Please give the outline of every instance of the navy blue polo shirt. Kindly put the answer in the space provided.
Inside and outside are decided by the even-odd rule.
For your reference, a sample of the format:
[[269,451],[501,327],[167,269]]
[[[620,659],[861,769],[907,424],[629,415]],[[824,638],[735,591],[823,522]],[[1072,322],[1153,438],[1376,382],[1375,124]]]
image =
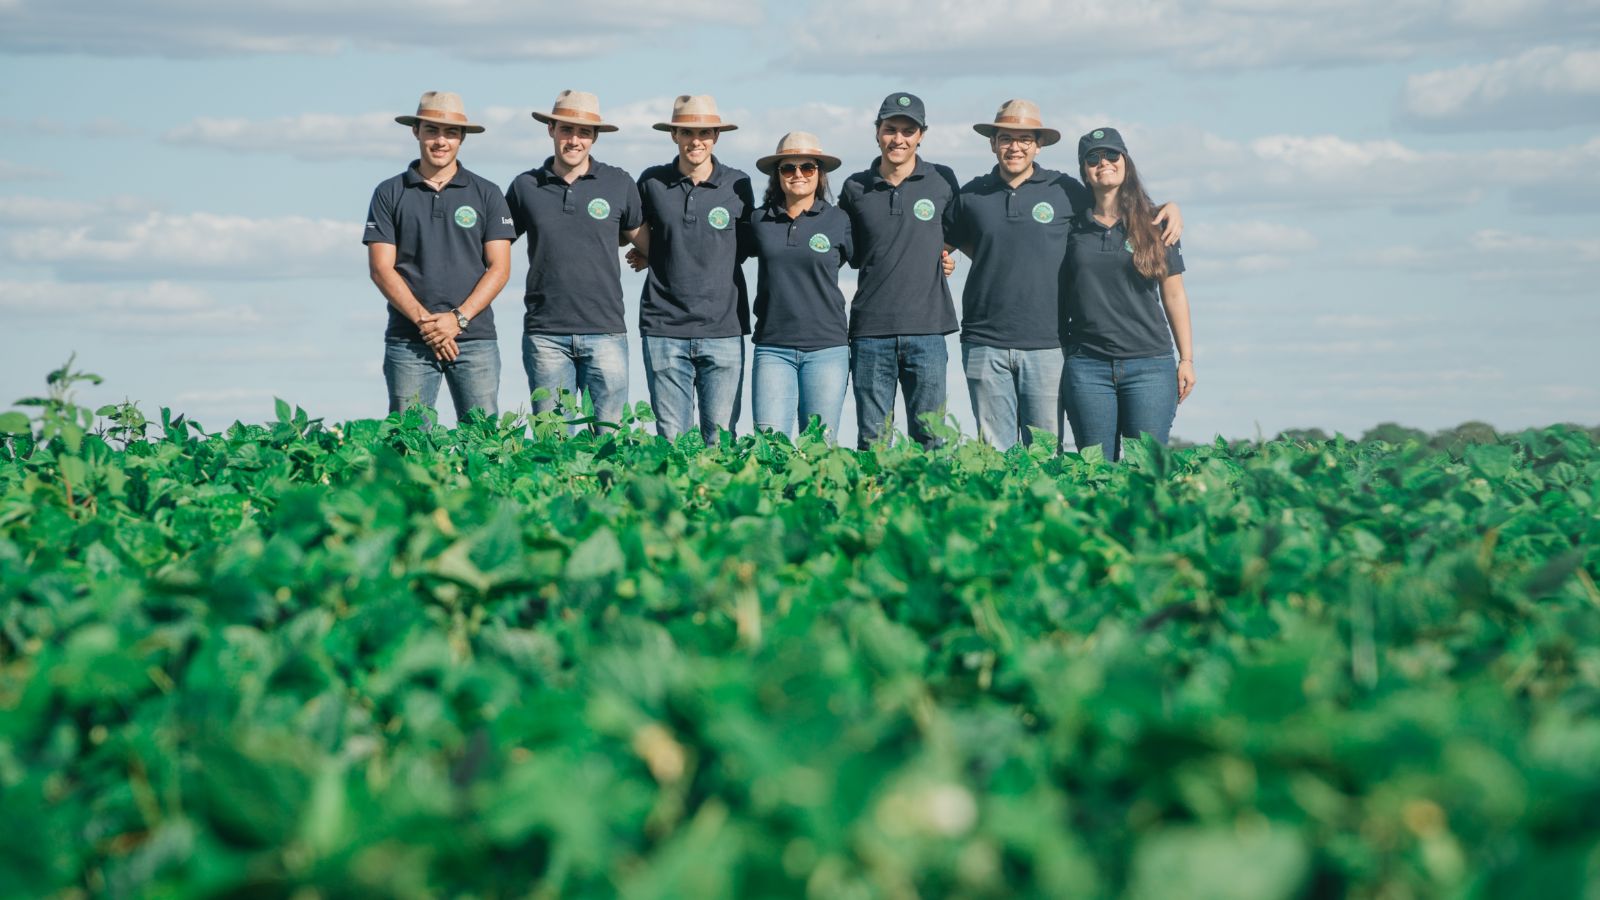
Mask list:
[[[384,181],[375,189],[368,211],[363,244],[387,243],[396,245],[396,269],[421,305],[432,314],[454,309],[467,299],[486,270],[483,247],[489,241],[515,239],[516,233],[504,198],[496,185],[458,165],[456,175],[440,190],[435,192],[418,171],[419,161],[415,161],[401,174]],[[485,306],[456,341],[496,339],[492,308]],[[418,328],[390,304],[386,339],[422,340]]]
[[516,176],[505,195],[519,237],[526,233],[529,267],[525,290],[524,331],[531,334],[598,334],[626,332],[619,257],[620,235],[639,227],[644,217],[637,187],[629,173],[590,158],[588,171],[570,184],[554,171],[553,156],[540,167]]
[[843,346],[848,340],[845,299],[838,283],[838,271],[849,259],[853,251],[849,218],[842,210],[819,199],[795,221],[782,206],[765,206],[756,211],[749,226],[749,248],[758,261],[758,285],[754,305],[756,320],[754,343],[807,351]]
[[714,156],[711,176],[697,186],[679,171],[676,161],[646,169],[638,183],[646,223],[650,229],[650,265],[640,302],[640,331],[642,335],[679,338],[715,338],[741,336],[750,332],[747,288],[739,262],[739,231],[754,207],[750,178],[742,171],[722,165]]
[[996,169],[965,184],[945,219],[946,241],[972,259],[962,298],[962,341],[976,344],[1018,350],[1059,348],[1059,301],[1061,276],[1071,224],[1076,212],[1091,204],[1085,187],[1073,177],[1036,166],[1030,177],[1013,190]]
[[860,270],[857,289],[851,307],[850,338],[945,334],[958,330],[949,283],[943,274],[941,256],[944,244],[943,215],[960,189],[950,168],[928,163],[918,157],[914,171],[898,187],[883,179],[876,159],[868,169],[850,176],[841,188],[839,205],[850,217],[855,247],[852,264]]
[[[1132,249],[1122,222],[1107,227],[1095,220],[1088,206],[1073,219],[1068,241],[1066,277],[1063,285],[1062,340],[1108,358],[1124,359],[1171,355],[1173,347],[1172,336],[1161,301],[1158,281],[1141,276],[1134,267]],[[1167,248],[1168,275],[1184,273],[1185,269],[1180,249],[1174,246]]]

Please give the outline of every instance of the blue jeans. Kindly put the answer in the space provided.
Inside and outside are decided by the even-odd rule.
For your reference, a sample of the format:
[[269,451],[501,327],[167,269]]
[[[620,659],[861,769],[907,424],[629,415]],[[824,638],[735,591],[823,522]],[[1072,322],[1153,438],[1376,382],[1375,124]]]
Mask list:
[[673,440],[694,426],[697,404],[699,430],[708,444],[716,443],[719,429],[733,431],[740,412],[745,350],[744,337],[708,338],[676,338],[645,335],[642,339],[648,389],[660,436]]
[[1120,438],[1133,439],[1146,432],[1163,444],[1167,443],[1177,407],[1176,363],[1171,355],[1129,359],[1111,359],[1077,348],[1067,349],[1061,382],[1061,398],[1078,450],[1100,444],[1107,460],[1120,459]]
[[850,342],[850,368],[853,381],[859,432],[858,447],[864,450],[882,437],[891,425],[897,384],[904,391],[910,436],[926,448],[939,443],[920,419],[926,413],[942,414],[946,399],[946,370],[948,359],[944,335],[909,336],[856,338]]
[[1054,435],[1058,434],[1060,410],[1058,402],[1064,356],[1059,348],[1032,350],[1009,349],[962,342],[963,365],[980,437],[1004,452],[1020,439],[1026,445],[1032,442],[1030,427],[1043,429]]
[[389,413],[398,412],[417,404],[436,409],[441,377],[448,386],[459,422],[470,409],[480,409],[491,416],[498,415],[498,393],[501,364],[498,345],[493,339],[458,342],[459,356],[451,362],[441,362],[423,341],[390,340],[386,342],[383,368],[389,400]]
[[836,438],[849,371],[849,351],[846,345],[807,351],[775,346],[757,345],[754,353],[753,376],[753,403],[756,428],[780,432],[794,438],[797,414],[800,428],[804,430],[813,415],[819,416],[829,438]]
[[589,394],[597,420],[615,424],[621,420],[628,398],[628,343],[626,333],[563,335],[524,334],[522,341],[523,364],[528,377],[530,393],[541,387],[549,389],[551,397],[533,404],[533,413],[542,413],[558,407],[561,390],[578,397],[580,391]]

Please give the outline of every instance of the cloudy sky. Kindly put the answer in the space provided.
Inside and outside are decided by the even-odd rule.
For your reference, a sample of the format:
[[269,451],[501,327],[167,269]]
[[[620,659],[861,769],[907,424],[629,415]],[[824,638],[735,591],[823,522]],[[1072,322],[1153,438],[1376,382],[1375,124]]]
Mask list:
[[[382,299],[367,278],[361,224],[373,186],[415,158],[415,142],[391,117],[412,111],[424,89],[457,90],[488,131],[465,142],[462,162],[502,186],[549,155],[550,140],[529,116],[566,87],[594,91],[621,131],[598,142],[596,157],[634,172],[672,157],[671,142],[648,125],[667,117],[674,94],[711,92],[741,129],[724,137],[718,156],[745,170],[788,129],[812,130],[855,171],[872,159],[872,113],[886,92],[911,90],[927,100],[931,127],[923,155],[972,178],[994,163],[972,128],[1008,97],[1033,98],[1070,140],[1041,154],[1041,165],[1071,169],[1070,137],[1103,123],[1121,127],[1157,199],[1182,203],[1200,386],[1180,411],[1173,433],[1193,441],[1311,427],[1356,434],[1383,420],[1434,429],[1477,418],[1506,429],[1561,421],[1600,422],[1600,382],[1594,374],[1600,314],[1600,0],[1017,0],[999,7],[956,0],[817,0],[804,4],[679,0],[675,25],[644,0],[427,2],[0,0],[0,310],[9,324],[0,366],[0,405],[42,388],[44,374],[71,354],[108,380],[86,399],[182,410],[212,429],[270,418],[275,395],[333,420],[383,415]],[[516,331],[526,262],[519,242],[511,283],[495,304],[502,318],[503,409],[526,402]],[[951,412],[972,428],[952,336]],[[634,335],[634,399],[646,398]],[[624,283],[633,324],[639,280],[630,274]]]

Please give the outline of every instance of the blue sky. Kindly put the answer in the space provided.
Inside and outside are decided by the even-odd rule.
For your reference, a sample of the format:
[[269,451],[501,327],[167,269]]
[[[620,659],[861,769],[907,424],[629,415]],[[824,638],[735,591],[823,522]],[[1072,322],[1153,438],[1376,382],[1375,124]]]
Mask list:
[[[409,130],[393,123],[426,89],[457,90],[488,131],[465,142],[461,161],[502,186],[549,155],[550,140],[529,115],[567,88],[594,91],[621,131],[598,142],[595,157],[635,172],[673,156],[668,137],[652,130],[679,93],[711,93],[740,129],[723,137],[718,157],[746,170],[789,129],[811,130],[854,171],[872,160],[872,113],[885,93],[909,89],[927,101],[931,128],[923,155],[970,179],[994,163],[972,128],[1008,97],[1031,98],[1069,139],[1039,155],[1042,166],[1072,169],[1072,136],[1104,123],[1122,128],[1154,196],[1183,204],[1199,385],[1173,427],[1190,441],[1310,426],[1356,434],[1383,420],[1434,429],[1478,418],[1505,429],[1564,421],[1600,423],[1600,381],[1593,373],[1600,308],[1600,0],[1263,0],[967,3],[950,0],[816,0],[806,5],[688,0],[670,6],[683,24],[663,24],[659,5],[636,2],[382,3],[0,0],[0,312],[10,323],[0,366],[0,404],[41,389],[44,374],[72,353],[108,381],[85,395],[93,403],[133,398],[149,413],[168,405],[213,428],[271,417],[275,395],[333,420],[381,415],[383,301],[367,279],[360,227],[372,188],[415,157]],[[502,408],[526,402],[515,328],[502,328]],[[520,242],[510,285],[495,303],[504,324],[518,322],[525,263]],[[953,336],[950,411],[973,430]],[[633,399],[647,398],[634,334]],[[639,278],[624,277],[632,326]]]

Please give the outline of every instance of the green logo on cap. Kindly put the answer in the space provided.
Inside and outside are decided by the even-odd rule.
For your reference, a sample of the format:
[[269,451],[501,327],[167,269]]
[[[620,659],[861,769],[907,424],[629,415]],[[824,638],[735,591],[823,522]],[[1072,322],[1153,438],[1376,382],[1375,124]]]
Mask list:
[[1130,253],[1134,251],[1134,248],[1132,244],[1131,239],[1125,241],[1125,249]]
[[710,210],[707,216],[708,223],[715,229],[722,230],[728,227],[730,220],[730,216],[727,209],[719,206]]
[[454,220],[458,226],[465,228],[470,228],[477,224],[479,216],[476,210],[469,206],[461,206],[456,209],[454,213]]
[[587,211],[590,216],[597,220],[603,220],[609,216],[610,208],[608,201],[602,198],[596,198],[587,205]]
[[900,96],[896,102],[902,107],[909,107],[911,104],[911,99],[907,96]]
[[913,213],[919,220],[926,221],[932,219],[936,211],[934,203],[930,200],[925,198],[917,201],[913,207]]
[[1095,130],[1091,135],[1093,139],[1100,139],[1104,138],[1105,134],[1103,130]]
[[811,237],[809,241],[809,245],[812,250],[818,253],[827,253],[831,248],[831,243],[828,237],[824,234],[819,233]]
[[1040,202],[1035,205],[1032,210],[1032,216],[1037,222],[1044,223],[1049,223],[1054,219],[1055,213],[1053,206],[1047,202]]

